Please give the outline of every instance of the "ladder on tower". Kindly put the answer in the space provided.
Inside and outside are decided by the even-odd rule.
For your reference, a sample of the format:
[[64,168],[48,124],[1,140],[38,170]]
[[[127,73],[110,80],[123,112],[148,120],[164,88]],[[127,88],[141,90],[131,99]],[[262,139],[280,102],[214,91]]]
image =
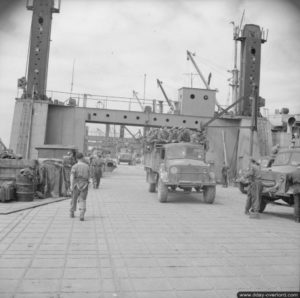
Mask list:
[[31,126],[33,111],[33,100],[29,99],[25,101],[23,101],[20,123],[18,140],[17,145],[16,153],[22,155],[24,159],[25,158],[28,158],[29,154],[30,140],[30,136]]

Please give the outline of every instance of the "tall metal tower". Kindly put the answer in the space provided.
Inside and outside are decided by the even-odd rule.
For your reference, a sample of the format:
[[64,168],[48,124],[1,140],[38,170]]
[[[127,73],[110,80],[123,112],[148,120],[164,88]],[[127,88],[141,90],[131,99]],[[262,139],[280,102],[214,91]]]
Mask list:
[[22,86],[23,92],[22,98],[18,98],[15,103],[14,115],[13,119],[10,142],[10,146],[16,153],[21,155],[25,158],[29,158],[34,147],[31,143],[32,136],[34,135],[35,139],[40,139],[42,145],[44,141],[43,136],[43,130],[46,128],[48,103],[46,95],[47,75],[48,69],[52,15],[54,13],[58,13],[60,9],[60,0],[55,1],[53,0],[27,0],[26,6],[28,10],[33,10],[29,46],[29,52],[28,67],[25,82],[19,79],[19,87]]
[[262,31],[258,25],[246,24],[243,29],[241,35],[236,39],[241,41],[241,55],[240,60],[241,64],[240,69],[239,97],[245,98],[238,104],[237,111],[238,115],[248,116],[252,116],[252,106],[250,97],[251,96],[254,85],[256,89],[256,96],[255,100],[259,99],[260,70],[261,52],[261,44],[266,42],[265,34],[263,30]]
[[60,1],[58,1],[58,6],[55,7],[55,0],[31,0],[33,1],[27,0],[27,9],[33,11],[30,38],[30,47],[28,67],[27,78],[27,88],[26,97],[37,99],[45,99],[46,93],[47,79],[49,56],[52,19],[52,13],[58,13],[60,9]]

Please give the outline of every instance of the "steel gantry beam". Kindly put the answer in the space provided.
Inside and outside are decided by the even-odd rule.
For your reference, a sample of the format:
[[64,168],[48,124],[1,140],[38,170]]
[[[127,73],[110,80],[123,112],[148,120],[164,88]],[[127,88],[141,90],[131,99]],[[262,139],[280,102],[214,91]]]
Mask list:
[[[212,118],[208,117],[202,117],[186,115],[181,115],[167,114],[148,112],[142,112],[119,110],[102,109],[90,108],[76,108],[79,109],[83,109],[85,116],[85,121],[93,123],[107,123],[120,125],[133,126],[165,127],[163,126],[172,127],[183,127],[193,129],[201,129],[201,123],[206,122]],[[219,125],[211,125],[216,127]]]

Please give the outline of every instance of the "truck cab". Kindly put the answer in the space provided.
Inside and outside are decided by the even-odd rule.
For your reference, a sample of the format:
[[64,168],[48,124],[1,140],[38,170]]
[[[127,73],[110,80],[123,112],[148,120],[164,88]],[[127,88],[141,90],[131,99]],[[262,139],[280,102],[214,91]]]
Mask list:
[[121,148],[119,153],[118,154],[117,158],[118,164],[123,163],[128,163],[128,165],[135,165],[135,155],[133,151],[127,148]]
[[203,145],[199,144],[181,142],[179,143],[155,144],[151,151],[145,153],[145,167],[147,174],[147,182],[149,182],[149,191],[153,192],[157,189],[159,202],[166,202],[169,191],[183,190],[186,192],[190,192],[194,190],[197,192],[203,191],[204,202],[212,204],[214,202],[216,190],[216,184],[215,175],[210,165],[205,160],[205,150]]

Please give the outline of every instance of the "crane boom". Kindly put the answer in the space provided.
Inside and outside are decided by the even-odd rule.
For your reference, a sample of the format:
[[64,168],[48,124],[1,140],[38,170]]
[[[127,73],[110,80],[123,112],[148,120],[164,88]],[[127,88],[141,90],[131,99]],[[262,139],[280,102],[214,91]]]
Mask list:
[[201,124],[201,128],[203,129],[205,128],[214,121],[218,119],[224,114],[229,111],[229,110],[240,102],[244,100],[244,97],[242,97],[237,100],[237,101],[233,103],[225,109],[221,109],[223,110],[221,112],[217,114],[212,118],[210,120],[203,124]]
[[[210,81],[211,74],[208,79],[209,79],[209,83],[205,80],[205,79],[199,68],[196,63],[191,52],[187,50],[187,57],[188,55],[187,59],[189,60],[189,58],[192,62],[195,68],[202,80],[206,88],[206,89],[210,89],[210,85],[209,87]],[[216,98],[216,104],[219,110],[224,110],[220,105],[217,100]]]
[[207,84],[208,82],[208,86],[210,86],[211,79],[212,75],[212,73],[209,73],[208,79]]
[[134,134],[125,126],[124,125],[124,129],[132,136],[135,141],[136,139],[136,138]]
[[3,151],[7,150],[7,148],[3,142],[2,141],[0,137],[0,152],[2,148]]
[[208,88],[209,90],[209,85],[206,81],[198,66],[195,61],[191,52],[187,50],[187,56],[188,56],[187,58],[191,60],[195,68],[203,82],[207,90]]
[[135,97],[139,104],[142,110],[143,111],[144,111],[144,107],[142,103],[139,98],[138,99],[137,93],[134,89],[133,92],[133,96]]
[[173,105],[169,98],[168,98],[166,93],[163,87],[162,86],[162,80],[161,82],[158,78],[157,81],[157,83],[161,90],[172,112],[173,111],[174,113],[174,109],[175,110]]

